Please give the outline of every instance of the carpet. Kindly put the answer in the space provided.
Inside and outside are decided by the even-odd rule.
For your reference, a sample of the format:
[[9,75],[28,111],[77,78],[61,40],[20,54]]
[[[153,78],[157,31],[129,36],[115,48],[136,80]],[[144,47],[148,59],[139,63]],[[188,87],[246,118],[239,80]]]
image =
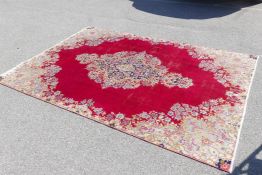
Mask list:
[[4,85],[23,93],[75,113],[163,148],[191,158],[219,169],[228,172],[232,171],[233,160],[235,156],[237,144],[243,120],[249,91],[257,60],[256,56],[176,43],[169,41],[158,40],[126,33],[121,33],[88,27],[51,48],[18,65],[0,76],[0,84]]

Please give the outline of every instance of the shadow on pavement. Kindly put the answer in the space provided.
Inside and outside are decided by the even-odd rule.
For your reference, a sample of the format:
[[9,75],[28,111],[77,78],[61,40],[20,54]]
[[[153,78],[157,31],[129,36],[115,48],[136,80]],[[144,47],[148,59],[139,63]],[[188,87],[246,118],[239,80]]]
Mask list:
[[247,158],[238,166],[236,167],[230,175],[262,175],[262,159],[259,159],[258,157],[259,153],[262,154],[262,145],[259,147]]
[[133,7],[139,10],[150,13],[158,15],[178,18],[189,19],[206,19],[211,18],[222,17],[231,14],[240,10],[243,8],[255,5],[261,3],[261,0],[223,0],[129,0],[133,2]]

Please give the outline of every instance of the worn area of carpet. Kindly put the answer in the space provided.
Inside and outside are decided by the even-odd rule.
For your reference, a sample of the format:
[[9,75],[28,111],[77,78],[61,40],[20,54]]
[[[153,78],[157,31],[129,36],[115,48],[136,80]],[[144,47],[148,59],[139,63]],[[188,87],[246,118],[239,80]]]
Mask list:
[[159,40],[155,40],[130,34],[113,32],[90,27],[82,30],[64,41],[17,66],[13,69],[1,75],[0,83],[21,92],[98,122],[169,150],[208,164],[224,171],[231,171],[232,164],[243,119],[249,89],[255,68],[257,57],[250,55],[235,53]]

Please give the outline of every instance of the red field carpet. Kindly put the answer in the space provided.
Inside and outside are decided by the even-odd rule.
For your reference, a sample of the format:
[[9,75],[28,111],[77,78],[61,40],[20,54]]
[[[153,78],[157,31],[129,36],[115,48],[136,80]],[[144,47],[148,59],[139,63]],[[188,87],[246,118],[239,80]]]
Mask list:
[[255,68],[256,57],[248,55],[223,51],[159,40],[155,40],[130,34],[124,34],[93,28],[86,28],[71,37],[1,75],[0,80],[1,84],[65,109],[151,143],[226,171],[230,171],[244,114],[246,101],[253,72]]

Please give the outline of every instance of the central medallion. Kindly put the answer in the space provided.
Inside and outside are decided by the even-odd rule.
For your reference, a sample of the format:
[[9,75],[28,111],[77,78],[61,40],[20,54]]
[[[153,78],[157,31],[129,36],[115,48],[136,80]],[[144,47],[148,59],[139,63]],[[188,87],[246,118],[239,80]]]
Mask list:
[[158,58],[144,52],[130,52],[124,51],[111,54],[106,54],[102,55],[94,54],[82,54],[77,56],[76,59],[82,64],[87,64],[86,68],[88,71],[88,77],[101,85],[103,89],[111,87],[114,88],[132,89],[137,88],[141,86],[153,86],[159,83],[167,87],[172,88],[172,87],[187,88],[193,85],[192,79],[185,77],[178,73],[169,72],[167,67],[163,66]]

